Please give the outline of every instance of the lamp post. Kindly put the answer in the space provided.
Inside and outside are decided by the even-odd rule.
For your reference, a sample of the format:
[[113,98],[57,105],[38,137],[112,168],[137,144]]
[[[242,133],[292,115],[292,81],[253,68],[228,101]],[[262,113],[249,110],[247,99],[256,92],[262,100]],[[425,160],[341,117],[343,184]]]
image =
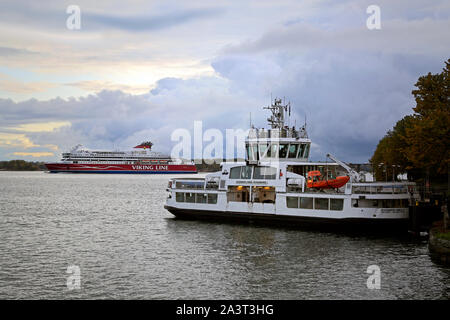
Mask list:
[[385,178],[387,183],[387,165],[383,163],[381,163],[377,166],[380,167],[384,165],[385,169],[384,168],[385,174]]

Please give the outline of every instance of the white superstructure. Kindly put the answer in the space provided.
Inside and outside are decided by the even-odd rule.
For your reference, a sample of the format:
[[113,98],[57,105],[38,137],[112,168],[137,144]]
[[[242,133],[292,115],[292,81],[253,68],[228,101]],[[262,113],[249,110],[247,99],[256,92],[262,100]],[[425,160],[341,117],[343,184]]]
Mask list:
[[[337,223],[349,225],[388,226],[406,225],[409,215],[408,206],[417,196],[414,182],[365,182],[365,175],[359,173],[332,155],[326,155],[335,162],[328,163],[308,161],[311,141],[306,133],[306,125],[298,129],[285,125],[286,114],[290,115],[290,104],[282,105],[281,100],[276,100],[267,108],[273,113],[269,119],[270,129],[257,129],[252,127],[246,140],[247,160],[243,163],[221,163],[221,171],[209,174],[204,178],[177,178],[169,180],[168,195],[165,208],[178,217],[193,218],[224,218],[254,220],[273,220],[304,224],[315,223]],[[340,188],[325,187],[317,187],[337,180],[344,181]],[[310,172],[320,172],[321,177],[313,177]],[[336,177],[338,172],[345,172],[347,177]]]

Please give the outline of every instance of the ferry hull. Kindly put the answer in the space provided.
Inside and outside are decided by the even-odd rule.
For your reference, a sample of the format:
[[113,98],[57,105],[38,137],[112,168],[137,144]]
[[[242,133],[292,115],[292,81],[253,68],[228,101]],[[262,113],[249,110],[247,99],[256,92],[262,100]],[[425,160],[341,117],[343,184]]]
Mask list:
[[275,224],[286,226],[309,227],[322,227],[327,226],[331,228],[347,229],[356,231],[364,229],[364,230],[391,231],[408,230],[408,219],[401,218],[395,219],[349,218],[320,218],[286,215],[278,214],[254,213],[221,211],[201,210],[183,209],[165,205],[164,208],[178,218],[189,220],[207,220],[245,222],[249,223],[256,222]]
[[181,174],[179,173],[194,174],[198,172],[195,165],[186,164],[180,165],[147,165],[125,164],[75,164],[53,163],[45,164],[49,172],[54,173],[64,172],[67,173],[104,173],[135,174]]

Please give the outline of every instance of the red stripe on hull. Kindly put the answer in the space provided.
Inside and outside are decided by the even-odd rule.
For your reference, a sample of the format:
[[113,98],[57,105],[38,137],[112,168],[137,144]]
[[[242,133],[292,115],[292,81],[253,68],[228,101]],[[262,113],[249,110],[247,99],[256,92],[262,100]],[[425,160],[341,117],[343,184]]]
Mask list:
[[115,172],[121,171],[128,172],[134,172],[138,173],[143,172],[164,172],[171,173],[169,172],[197,173],[197,169],[195,165],[188,164],[180,165],[148,164],[150,165],[134,164],[74,164],[52,163],[47,163],[45,165],[49,171],[57,172],[97,172],[101,171],[107,173],[108,171]]

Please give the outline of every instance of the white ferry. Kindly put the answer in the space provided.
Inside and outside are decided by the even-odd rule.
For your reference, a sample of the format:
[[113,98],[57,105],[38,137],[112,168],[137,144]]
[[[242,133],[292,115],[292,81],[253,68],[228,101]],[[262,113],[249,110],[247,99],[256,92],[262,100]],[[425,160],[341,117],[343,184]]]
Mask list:
[[[221,163],[221,171],[206,175],[205,178],[174,178],[169,180],[167,198],[165,208],[177,217],[191,219],[204,218],[235,219],[251,221],[264,220],[310,225],[337,224],[349,226],[390,227],[407,227],[409,216],[409,206],[418,197],[414,182],[373,182],[365,181],[365,176],[331,155],[327,155],[333,162],[326,163],[308,161],[311,141],[308,137],[305,125],[298,129],[285,125],[285,115],[290,112],[290,104],[283,105],[281,99],[275,99],[274,103],[265,108],[273,112],[268,120],[271,128],[267,130],[252,127],[246,140],[246,162]],[[338,177],[340,171],[345,173]]]

